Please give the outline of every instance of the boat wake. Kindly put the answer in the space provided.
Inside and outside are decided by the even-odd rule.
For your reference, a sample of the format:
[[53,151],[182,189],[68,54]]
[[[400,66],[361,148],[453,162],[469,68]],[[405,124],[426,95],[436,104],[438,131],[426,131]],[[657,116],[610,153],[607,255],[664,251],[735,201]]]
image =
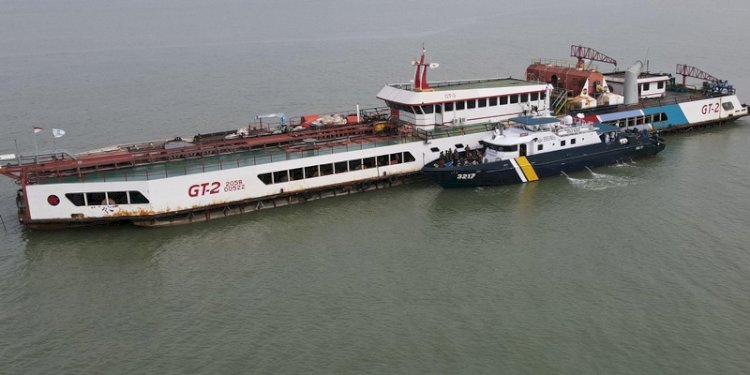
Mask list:
[[[618,167],[625,167],[627,168],[632,167],[636,167],[637,162],[635,160],[631,159],[628,161],[624,161],[616,163],[618,164],[614,164],[611,166]],[[586,169],[590,170],[587,166]]]
[[625,176],[619,176],[594,172],[590,168],[585,168],[589,171],[591,178],[578,178],[570,176],[564,172],[561,174],[575,187],[593,191],[598,191],[632,185],[637,183],[637,180],[631,177]]

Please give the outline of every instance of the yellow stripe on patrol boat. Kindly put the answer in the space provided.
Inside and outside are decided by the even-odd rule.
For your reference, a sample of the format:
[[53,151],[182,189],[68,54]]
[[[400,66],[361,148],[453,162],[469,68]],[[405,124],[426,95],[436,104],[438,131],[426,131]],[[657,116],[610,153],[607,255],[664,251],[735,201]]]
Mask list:
[[528,181],[536,181],[539,179],[532,166],[528,160],[526,156],[521,156],[515,159],[520,166]]

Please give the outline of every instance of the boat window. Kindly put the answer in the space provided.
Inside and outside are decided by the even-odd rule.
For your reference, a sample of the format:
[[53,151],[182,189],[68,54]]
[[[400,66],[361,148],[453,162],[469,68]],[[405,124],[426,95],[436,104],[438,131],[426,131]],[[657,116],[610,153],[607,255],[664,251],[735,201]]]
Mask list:
[[127,193],[125,192],[107,192],[107,200],[112,201],[116,204],[128,204],[128,200]]
[[464,145],[460,143],[454,145],[456,149],[459,149],[464,147]]
[[296,169],[292,169],[289,171],[291,181],[300,180],[304,178],[302,168],[294,168]]
[[729,111],[734,109],[733,103],[731,102],[726,102],[722,103],[722,108],[727,111]]
[[487,99],[485,98],[480,98],[482,99],[478,99],[478,106],[479,108],[486,107],[487,105]]
[[280,183],[287,182],[289,181],[288,172],[289,171],[283,170],[285,171],[281,171],[275,172],[273,174],[273,179],[274,183]]
[[657,88],[660,89],[664,89],[664,83],[665,82],[661,81],[657,83]]
[[432,114],[434,111],[434,105],[426,105],[422,107],[424,114]]
[[335,169],[335,173],[343,173],[348,172],[348,163],[345,161],[341,161],[343,162],[338,162],[334,164]]
[[571,145],[576,144],[576,139],[574,138],[573,137],[570,141],[570,143]]
[[390,163],[393,164],[398,164],[402,162],[402,154],[400,153],[390,154]]
[[68,200],[73,204],[76,206],[83,206],[85,205],[84,194],[82,193],[66,193],[65,195]]
[[463,101],[458,101],[460,102],[456,102],[456,110],[464,110],[465,106],[465,102]]
[[382,155],[377,157],[377,165],[380,166],[385,166],[390,164],[389,161],[389,156],[387,155]]
[[104,192],[97,192],[93,193],[86,193],[86,198],[89,206],[90,205],[107,205],[106,196]]
[[129,198],[130,204],[146,204],[150,203],[148,199],[141,193],[138,191],[129,191],[128,194],[129,194]]
[[539,97],[539,93],[537,92],[535,92],[530,94],[530,101],[537,101]]
[[329,164],[331,163],[327,164],[324,164],[320,165],[320,171],[322,176],[325,176],[330,175],[334,173],[334,169],[333,164]]
[[437,152],[441,151],[440,150],[440,149],[436,147],[432,147],[431,149],[430,147],[430,151],[434,153]]
[[453,102],[448,102],[450,103],[445,103],[445,112],[452,111],[453,111]]
[[498,103],[497,97],[491,97],[493,98],[489,98],[489,106],[497,106],[497,102]]
[[518,150],[518,145],[501,145],[487,144],[488,147],[496,151],[501,152],[514,152]]
[[356,159],[354,160],[350,160],[349,163],[349,169],[350,171],[354,171],[362,169],[362,160],[360,159]]
[[376,165],[376,161],[375,157],[370,157],[368,158],[364,158],[363,161],[363,168],[361,169],[374,168]]
[[520,98],[520,102],[522,102],[523,103],[528,101],[528,94],[526,93],[522,94],[521,94]]
[[466,108],[469,109],[474,109],[476,106],[476,100],[471,99],[473,100],[468,100],[466,103]]
[[319,172],[318,167],[317,165],[313,166],[310,166],[306,167],[304,171],[305,173],[305,178],[312,178],[317,177],[319,176]]
[[538,144],[537,146],[537,150],[539,151],[543,150],[543,144]]
[[266,173],[258,175],[258,177],[264,184],[268,185],[272,184],[272,177],[271,173]]
[[413,112],[413,113],[418,114],[425,114],[422,111],[422,107],[418,106],[412,106],[411,108]]
[[404,162],[412,162],[416,160],[410,152],[404,152]]
[[500,105],[504,105],[508,104],[508,96],[501,96],[500,99]]
[[399,104],[399,108],[402,112],[403,111],[411,113],[414,113],[414,111],[412,107],[407,105]]
[[540,92],[540,100],[545,100],[546,98],[546,92],[542,92],[541,94]]
[[644,83],[642,86],[642,90],[645,91],[649,91],[650,89],[650,83]]
[[566,140],[561,140],[560,145],[561,146],[565,146],[566,144]]
[[511,104],[518,103],[519,96],[517,95],[511,95],[509,98]]

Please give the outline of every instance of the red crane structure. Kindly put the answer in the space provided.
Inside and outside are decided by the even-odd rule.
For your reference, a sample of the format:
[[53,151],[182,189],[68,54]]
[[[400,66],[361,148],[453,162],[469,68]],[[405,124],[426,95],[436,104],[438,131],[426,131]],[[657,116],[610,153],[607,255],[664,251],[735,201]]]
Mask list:
[[579,45],[571,45],[571,57],[577,57],[578,61],[577,68],[585,68],[585,59],[593,61],[598,61],[607,63],[612,64],[616,67],[618,62],[614,59],[592,48]]
[[677,64],[676,70],[676,74],[682,75],[682,85],[685,86],[687,77],[691,77],[711,82],[721,81],[712,75],[696,67],[682,64]]

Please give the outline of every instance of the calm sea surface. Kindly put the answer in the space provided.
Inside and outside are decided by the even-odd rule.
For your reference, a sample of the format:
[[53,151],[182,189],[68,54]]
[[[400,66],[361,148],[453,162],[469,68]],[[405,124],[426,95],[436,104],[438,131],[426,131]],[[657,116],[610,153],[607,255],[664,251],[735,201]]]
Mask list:
[[[427,182],[181,227],[148,229],[124,226],[46,232],[25,230],[15,221],[15,184],[0,179],[0,212],[6,228],[0,228],[0,374],[263,373],[750,374],[750,120],[729,126],[671,136],[666,150],[657,157],[525,185],[467,190],[444,190]],[[112,144],[238,128],[258,114],[283,111],[291,115],[380,105],[375,95],[384,83],[409,81],[410,65],[424,42],[430,59],[442,65],[429,73],[433,80],[512,75],[519,78],[534,57],[566,58],[571,44],[590,45],[618,59],[623,68],[638,59],[648,60],[651,71],[673,72],[676,63],[692,64],[732,82],[743,101],[750,101],[747,1],[566,1],[280,1],[102,1],[0,0],[0,154],[33,149],[31,125],[67,130],[56,146],[76,151]],[[53,147],[48,131],[38,137],[40,148]]]

